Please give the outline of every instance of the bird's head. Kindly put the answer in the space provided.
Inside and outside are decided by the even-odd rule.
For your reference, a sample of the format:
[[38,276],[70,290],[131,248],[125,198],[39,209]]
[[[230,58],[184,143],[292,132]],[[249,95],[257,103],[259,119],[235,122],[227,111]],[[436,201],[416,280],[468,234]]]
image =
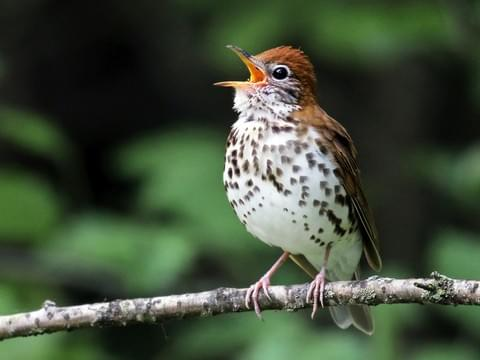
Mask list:
[[298,109],[316,102],[316,81],[313,66],[307,56],[300,50],[287,46],[283,46],[270,49],[254,56],[239,47],[230,45],[226,46],[236,53],[249,70],[250,76],[247,81],[227,81],[216,83],[215,85],[227,87],[232,87],[236,89],[236,107],[239,107],[237,103],[246,104],[259,103],[264,106],[291,106]]

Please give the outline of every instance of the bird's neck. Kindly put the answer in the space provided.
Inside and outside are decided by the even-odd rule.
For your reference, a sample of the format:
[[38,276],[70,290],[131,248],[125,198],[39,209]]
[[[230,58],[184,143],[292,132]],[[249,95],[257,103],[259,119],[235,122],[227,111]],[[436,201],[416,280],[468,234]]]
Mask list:
[[288,118],[292,113],[301,109],[294,97],[288,98],[282,97],[274,92],[249,92],[242,90],[237,90],[234,99],[234,110],[239,113],[239,120],[252,121],[261,119],[274,120],[279,120]]

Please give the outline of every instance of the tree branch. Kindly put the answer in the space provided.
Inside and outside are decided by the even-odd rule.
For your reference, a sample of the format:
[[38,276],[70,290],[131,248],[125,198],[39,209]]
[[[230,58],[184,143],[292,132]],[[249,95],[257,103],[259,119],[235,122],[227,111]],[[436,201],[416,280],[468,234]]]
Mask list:
[[[131,324],[148,323],[161,323],[167,320],[210,316],[227,313],[249,311],[246,307],[244,301],[246,289],[221,288],[214,290],[196,293],[149,298],[141,298],[65,307],[57,307],[54,302],[47,300],[39,310],[11,315],[0,316],[0,340],[23,336],[29,336],[88,327],[126,326]],[[382,304],[414,303],[423,304],[458,305],[480,305],[480,281],[451,279],[434,272],[429,278],[409,279],[398,279],[374,277],[358,281],[343,281],[326,283],[324,305],[331,306],[360,304],[374,306]],[[293,311],[311,306],[304,301],[308,284],[303,285],[281,286],[271,286],[271,302],[262,294],[260,298],[260,304],[263,310],[271,309]]]

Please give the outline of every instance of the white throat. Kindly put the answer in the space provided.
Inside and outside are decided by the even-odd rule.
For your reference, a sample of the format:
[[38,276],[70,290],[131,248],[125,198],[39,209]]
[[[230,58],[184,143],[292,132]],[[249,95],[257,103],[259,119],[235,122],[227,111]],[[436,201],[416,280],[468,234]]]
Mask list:
[[279,94],[274,91],[268,91],[268,89],[263,89],[262,91],[256,90],[253,91],[237,88],[235,93],[233,109],[239,113],[239,119],[257,119],[261,117],[264,117],[268,119],[285,119],[293,112],[300,109],[293,97],[287,102]]

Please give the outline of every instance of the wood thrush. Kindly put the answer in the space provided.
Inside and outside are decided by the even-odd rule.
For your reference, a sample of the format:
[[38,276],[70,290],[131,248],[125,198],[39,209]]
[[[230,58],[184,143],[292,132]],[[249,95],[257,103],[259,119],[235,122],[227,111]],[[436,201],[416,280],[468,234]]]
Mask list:
[[[314,279],[308,290],[307,301],[313,303],[312,319],[320,303],[323,308],[323,292],[326,281],[347,280],[358,277],[357,268],[363,251],[370,266],[377,271],[381,268],[376,227],[361,186],[359,171],[356,158],[357,153],[350,136],[342,125],[327,114],[318,104],[316,98],[316,80],[313,67],[307,56],[300,50],[287,46],[274,48],[253,56],[236,46],[227,46],[237,54],[249,70],[250,78],[246,81],[227,81],[214,84],[235,89],[234,108],[239,115],[228,136],[223,177],[228,199],[236,214],[250,233],[267,244],[281,248],[284,252],[271,268],[249,289],[245,300],[248,308],[252,304],[260,318],[258,299],[260,289],[269,297],[270,277],[289,257]],[[368,307],[362,306],[329,307],[334,321],[342,330],[352,325],[368,334],[373,334],[374,326]]]

